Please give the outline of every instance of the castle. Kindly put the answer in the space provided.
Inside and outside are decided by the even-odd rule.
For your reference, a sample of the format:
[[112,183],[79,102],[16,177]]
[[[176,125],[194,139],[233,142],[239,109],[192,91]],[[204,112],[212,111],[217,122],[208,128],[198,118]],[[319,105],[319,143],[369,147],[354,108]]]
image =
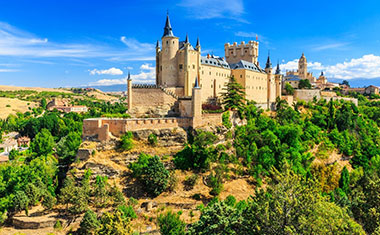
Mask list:
[[275,101],[276,97],[281,96],[281,84],[282,76],[278,67],[274,74],[269,56],[266,65],[265,69],[260,68],[258,61],[259,46],[259,42],[253,41],[229,44],[227,42],[224,47],[225,51],[225,58],[212,55],[201,56],[201,45],[198,37],[195,48],[190,44],[188,34],[184,41],[179,41],[178,37],[174,36],[170,21],[168,14],[167,16],[163,35],[161,39],[161,45],[157,40],[156,49],[156,85],[160,87],[170,88],[178,97],[191,97],[196,78],[197,78],[202,94],[202,103],[206,103],[218,101],[221,95],[225,90],[227,84],[230,80],[230,77],[234,77],[243,87],[245,91],[247,100],[253,100],[260,106],[264,108],[270,108]]

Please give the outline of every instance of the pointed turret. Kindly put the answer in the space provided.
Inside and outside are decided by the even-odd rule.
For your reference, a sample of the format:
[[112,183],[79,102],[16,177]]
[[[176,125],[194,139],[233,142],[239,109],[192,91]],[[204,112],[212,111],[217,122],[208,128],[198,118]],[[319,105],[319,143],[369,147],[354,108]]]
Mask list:
[[281,73],[279,61],[278,61],[276,70],[275,74],[280,74]]
[[156,48],[160,48],[159,44],[159,40],[157,40],[156,47]]
[[187,33],[186,36],[185,43],[188,44],[189,42],[189,38]]
[[199,85],[197,76],[195,79],[195,83],[194,88],[200,88]]
[[322,71],[321,70],[321,75],[319,76],[324,76],[324,72]]
[[272,64],[270,58],[270,54],[268,51],[268,56],[265,69],[272,68]]
[[201,46],[200,45],[200,41],[198,36],[196,46],[196,50],[200,51]]
[[128,76],[127,80],[131,80],[130,70],[129,72],[128,70]]
[[164,28],[164,32],[163,37],[174,37],[174,35],[172,31],[172,28],[170,22],[169,16],[167,13],[166,23]]

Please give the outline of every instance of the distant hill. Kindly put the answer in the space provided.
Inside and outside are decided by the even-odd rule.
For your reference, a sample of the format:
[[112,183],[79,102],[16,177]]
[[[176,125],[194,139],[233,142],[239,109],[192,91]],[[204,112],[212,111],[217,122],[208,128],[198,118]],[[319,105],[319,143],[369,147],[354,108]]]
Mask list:
[[127,90],[127,86],[124,84],[120,84],[118,85],[101,86],[89,86],[89,87],[97,89],[103,92],[120,92],[125,91]]
[[[357,78],[355,79],[347,79],[351,87],[366,87],[370,85],[379,86],[380,88],[380,78],[375,78],[371,79],[365,78]],[[340,79],[328,79],[329,81],[334,82],[340,83],[343,81]]]

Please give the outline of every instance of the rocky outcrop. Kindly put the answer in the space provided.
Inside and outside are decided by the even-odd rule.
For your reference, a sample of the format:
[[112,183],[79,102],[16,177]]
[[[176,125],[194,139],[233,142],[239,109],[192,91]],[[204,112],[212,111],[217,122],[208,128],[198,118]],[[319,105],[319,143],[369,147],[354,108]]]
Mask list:
[[95,175],[103,175],[108,177],[109,178],[114,178],[120,175],[121,172],[111,167],[98,163],[91,162],[87,162],[82,168],[83,169],[91,169],[92,173]]
[[76,158],[81,161],[87,161],[93,153],[96,150],[92,149],[78,149],[77,155]]
[[135,139],[140,140],[147,140],[149,135],[153,133],[153,134],[157,136],[158,144],[159,145],[164,147],[177,146],[181,146],[185,143],[187,142],[187,133],[185,129],[179,128],[172,128],[172,129],[150,130],[144,130],[134,131],[133,134]]

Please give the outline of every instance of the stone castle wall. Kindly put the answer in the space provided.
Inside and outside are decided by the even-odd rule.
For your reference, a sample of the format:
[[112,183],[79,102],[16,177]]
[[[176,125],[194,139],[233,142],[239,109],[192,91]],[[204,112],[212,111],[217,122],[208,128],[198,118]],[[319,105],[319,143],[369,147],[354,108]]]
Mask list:
[[308,101],[312,101],[314,98],[315,96],[318,101],[321,97],[321,95],[320,90],[306,89],[296,89],[294,92],[294,100],[304,100],[308,102]]
[[169,95],[164,92],[159,88],[155,87],[150,88],[144,87],[133,87],[132,89],[133,107],[155,106],[166,105],[172,105],[177,101],[174,97]]
[[85,119],[83,122],[83,138],[95,138],[101,141],[107,141],[114,137],[119,137],[128,131],[151,130],[157,130],[175,128],[182,128],[197,127],[213,125],[222,125],[222,114],[218,113],[213,114],[202,114],[201,121],[194,122],[194,119],[189,117],[160,118],[141,118],[133,119],[111,118],[95,118]]

